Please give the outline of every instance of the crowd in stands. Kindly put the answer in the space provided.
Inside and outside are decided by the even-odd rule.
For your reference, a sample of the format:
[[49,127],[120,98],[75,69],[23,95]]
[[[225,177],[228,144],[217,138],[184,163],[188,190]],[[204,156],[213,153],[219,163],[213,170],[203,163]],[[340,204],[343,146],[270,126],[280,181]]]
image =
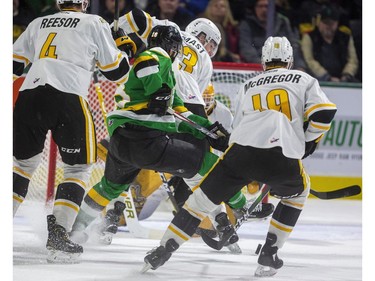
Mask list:
[[[198,17],[204,17],[213,21],[221,31],[222,40],[218,51],[213,61],[259,63],[261,50],[265,40],[270,35],[287,37],[293,46],[294,52],[294,68],[306,71],[320,81],[347,82],[362,82],[362,0],[195,0],[119,0],[120,16],[137,7],[143,9],[152,16],[173,21],[183,30],[189,22]],[[13,42],[17,39],[29,23],[36,17],[54,13],[58,11],[55,0],[13,0]],[[113,21],[114,15],[115,0],[90,0],[99,4],[99,9],[97,13],[110,23]]]

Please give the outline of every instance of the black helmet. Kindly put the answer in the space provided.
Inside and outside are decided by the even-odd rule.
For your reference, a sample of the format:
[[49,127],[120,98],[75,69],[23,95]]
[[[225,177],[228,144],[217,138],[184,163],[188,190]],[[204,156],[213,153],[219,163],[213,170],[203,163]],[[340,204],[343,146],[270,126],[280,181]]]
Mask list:
[[172,26],[166,26],[158,25],[153,27],[147,40],[148,44],[148,48],[156,47],[160,47],[166,51],[169,55],[173,62],[177,54],[181,52],[182,46],[182,38],[179,31],[176,27]]

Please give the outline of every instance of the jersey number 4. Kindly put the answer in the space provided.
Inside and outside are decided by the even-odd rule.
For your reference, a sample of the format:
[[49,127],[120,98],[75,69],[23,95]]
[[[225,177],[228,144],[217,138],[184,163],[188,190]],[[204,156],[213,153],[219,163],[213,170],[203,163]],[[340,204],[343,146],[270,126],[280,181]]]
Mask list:
[[[273,110],[281,112],[287,116],[289,120],[292,120],[290,105],[289,96],[287,91],[283,89],[274,89],[267,93],[266,98],[266,100],[267,108]],[[253,109],[261,111],[265,110],[262,104],[261,98],[261,94],[257,94],[252,96]]]
[[51,44],[53,43],[52,42],[57,34],[58,33],[50,33],[47,38],[43,45],[40,53],[39,58],[50,58],[57,59],[56,48],[56,46]]

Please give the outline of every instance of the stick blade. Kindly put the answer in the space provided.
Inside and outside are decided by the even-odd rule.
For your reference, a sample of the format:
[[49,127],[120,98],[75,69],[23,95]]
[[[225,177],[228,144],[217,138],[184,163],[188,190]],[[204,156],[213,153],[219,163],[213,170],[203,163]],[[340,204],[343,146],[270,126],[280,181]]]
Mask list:
[[361,193],[361,187],[357,185],[353,185],[344,188],[332,191],[324,192],[319,192],[312,189],[310,189],[310,193],[320,199],[327,200],[350,197],[357,195]]

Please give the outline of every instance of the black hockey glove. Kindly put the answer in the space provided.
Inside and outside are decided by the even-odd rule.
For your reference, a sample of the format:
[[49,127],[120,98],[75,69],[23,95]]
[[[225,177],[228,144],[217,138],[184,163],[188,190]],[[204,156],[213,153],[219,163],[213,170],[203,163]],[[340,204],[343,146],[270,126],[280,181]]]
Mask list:
[[119,28],[118,31],[114,31],[113,26],[111,30],[112,32],[112,36],[115,41],[116,45],[118,49],[127,54],[129,58],[130,58],[134,57],[137,52],[137,46],[135,42],[128,36],[127,36],[122,28]]
[[148,108],[151,112],[156,114],[159,116],[164,116],[167,112],[168,107],[170,106],[171,100],[171,89],[167,84],[163,84],[161,88],[151,95],[151,98],[148,104]]
[[228,148],[228,144],[230,135],[226,129],[222,126],[222,124],[217,121],[216,122],[209,126],[210,127],[206,128],[220,137],[216,139],[208,136],[206,137],[211,147],[218,150],[223,152]]
[[305,153],[302,159],[304,159],[310,155],[313,154],[319,142],[323,136],[322,134],[321,136],[314,140],[307,142],[305,142]]

